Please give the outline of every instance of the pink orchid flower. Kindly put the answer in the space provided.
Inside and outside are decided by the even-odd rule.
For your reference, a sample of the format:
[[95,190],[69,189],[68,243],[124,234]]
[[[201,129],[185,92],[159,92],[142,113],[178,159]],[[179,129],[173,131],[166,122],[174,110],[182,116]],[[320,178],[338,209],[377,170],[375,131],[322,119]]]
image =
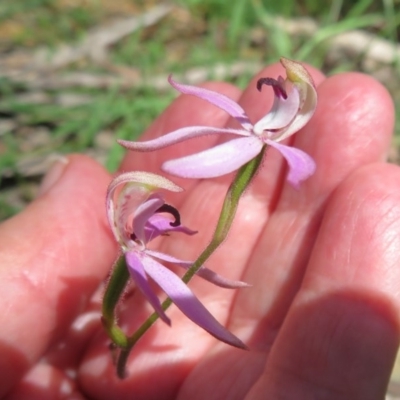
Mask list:
[[[107,193],[107,214],[112,231],[124,254],[130,275],[140,290],[163,321],[170,325],[170,320],[165,313],[158,298],[149,284],[148,277],[155,281],[182,312],[195,323],[220,340],[236,347],[247,348],[244,344],[217,321],[202,304],[183,281],[174,273],[159,261],[168,262],[187,269],[194,263],[181,260],[169,255],[147,248],[148,242],[161,235],[165,235],[171,232],[180,232],[190,235],[197,233],[181,225],[179,212],[173,206],[166,204],[161,194],[160,189],[176,192],[183,190],[166,178],[147,172],[129,172],[120,175],[113,180],[109,186]],[[243,282],[229,280],[202,266],[197,273],[198,276],[211,282],[216,285],[227,288],[236,288],[250,286]],[[116,189],[123,184],[122,188],[117,194]]]
[[288,162],[289,168],[287,179],[295,187],[314,173],[316,168],[315,163],[311,157],[301,150],[279,143],[301,129],[311,118],[315,110],[317,102],[317,94],[312,78],[306,69],[299,63],[282,57],[281,62],[286,70],[287,78],[261,78],[257,83],[257,88],[260,92],[263,85],[272,86],[275,96],[273,105],[270,111],[253,125],[241,106],[229,98],[217,92],[202,88],[176,83],[170,75],[169,81],[172,86],[182,93],[197,96],[211,103],[224,110],[241,124],[242,129],[195,126],[182,128],[153,140],[142,142],[134,142],[122,140],[117,140],[121,145],[130,150],[141,151],[151,151],[163,148],[185,140],[210,134],[226,134],[240,137],[201,152],[175,159],[169,160],[162,165],[162,170],[173,175],[188,178],[209,178],[221,176],[233,172],[258,155],[264,146],[268,145],[278,150]]

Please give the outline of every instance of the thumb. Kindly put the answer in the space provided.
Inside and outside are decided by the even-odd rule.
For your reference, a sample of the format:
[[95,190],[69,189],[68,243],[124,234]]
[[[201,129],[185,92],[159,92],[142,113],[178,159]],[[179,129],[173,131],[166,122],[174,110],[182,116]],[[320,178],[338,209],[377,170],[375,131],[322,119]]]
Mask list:
[[106,274],[116,257],[116,247],[110,233],[106,219],[105,206],[105,193],[110,178],[104,169],[92,160],[83,156],[74,155],[54,165],[44,180],[39,197],[20,214],[0,225],[0,290],[1,294],[0,331],[0,397],[9,390],[32,365],[36,362],[51,343],[61,336],[75,316],[83,310],[91,294]]

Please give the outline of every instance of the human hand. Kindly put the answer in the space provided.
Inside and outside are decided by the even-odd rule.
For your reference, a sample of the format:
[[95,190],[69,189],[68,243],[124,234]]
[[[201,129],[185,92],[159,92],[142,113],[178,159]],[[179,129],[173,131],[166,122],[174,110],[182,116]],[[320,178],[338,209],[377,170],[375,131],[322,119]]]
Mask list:
[[[96,164],[82,157],[73,157],[55,185],[20,215],[0,227],[3,312],[0,331],[2,388],[10,387],[32,365],[31,373],[16,386],[10,398],[23,399],[24,390],[36,391],[45,399],[55,398],[63,383],[74,391],[69,398],[118,399],[277,399],[374,399],[383,398],[398,344],[399,279],[400,194],[396,184],[400,177],[399,167],[372,163],[385,159],[393,126],[393,106],[385,90],[371,78],[358,74],[342,74],[326,80],[315,70],[314,79],[320,84],[318,109],[312,120],[295,138],[295,145],[310,154],[317,162],[317,172],[296,191],[285,182],[285,165],[277,152],[268,152],[262,169],[242,199],[232,230],[227,240],[206,265],[229,278],[245,280],[254,287],[227,292],[195,278],[189,285],[216,318],[250,347],[249,353],[220,343],[189,321],[174,306],[167,312],[172,320],[172,329],[159,322],[137,343],[131,354],[127,380],[116,379],[105,336],[97,318],[89,319],[98,306],[95,300],[89,301],[90,295],[109,269],[116,256],[116,247],[105,222],[104,193],[110,177]],[[170,201],[180,210],[184,224],[200,232],[194,237],[171,236],[159,243],[162,250],[185,259],[195,259],[211,236],[230,177],[199,182],[172,179],[187,190]],[[225,126],[227,116],[215,107],[193,97],[183,96],[176,100],[146,133],[148,139],[187,125]],[[122,168],[157,172],[162,161],[210,146],[216,138],[208,137],[201,141],[188,142],[154,153],[128,155]],[[271,66],[254,79],[239,101],[252,119],[256,119],[267,112],[272,100],[272,93],[256,92],[255,83],[260,76],[275,76],[282,72],[279,66]],[[121,317],[129,331],[135,328],[148,316],[149,309],[138,294],[125,299]],[[213,83],[208,86],[238,100],[241,93],[230,85]],[[87,324],[79,330],[76,323],[65,337],[72,320],[84,311],[90,312]],[[79,385],[65,375],[65,368],[75,370]],[[51,342],[52,346],[44,362],[37,362]],[[43,383],[46,373],[48,386]]]

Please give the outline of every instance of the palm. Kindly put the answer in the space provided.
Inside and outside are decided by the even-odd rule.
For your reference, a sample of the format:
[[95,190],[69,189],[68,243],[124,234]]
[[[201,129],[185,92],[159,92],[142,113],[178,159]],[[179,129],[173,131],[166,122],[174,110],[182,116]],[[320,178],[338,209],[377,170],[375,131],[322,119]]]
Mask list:
[[[145,335],[132,352],[128,369],[129,377],[123,381],[116,380],[107,348],[107,339],[101,335],[88,342],[88,349],[81,363],[80,380],[84,391],[94,398],[179,399],[293,399],[325,398],[330,399],[376,399],[382,397],[397,345],[398,331],[395,312],[399,307],[397,270],[392,269],[399,260],[400,214],[400,193],[395,190],[400,173],[397,168],[378,164],[360,167],[382,159],[388,147],[392,125],[392,110],[389,99],[382,88],[365,76],[353,74],[327,79],[319,89],[320,99],[316,116],[296,139],[295,144],[313,156],[318,166],[316,174],[297,191],[285,184],[284,166],[278,154],[272,150],[268,153],[262,170],[242,199],[234,225],[227,240],[208,262],[209,267],[230,278],[241,279],[252,284],[252,288],[233,291],[218,289],[196,278],[189,285],[213,314],[250,347],[251,351],[245,352],[220,343],[195,326],[173,306],[169,311],[173,324],[171,329],[159,322]],[[211,236],[230,177],[199,182],[174,180],[186,188],[185,195],[170,200],[179,209],[185,224],[200,233],[190,239],[175,235],[159,243],[162,249],[183,259],[195,259]],[[226,116],[210,105],[194,97],[180,97],[147,132],[148,137],[165,133],[180,126],[206,124],[220,126],[226,125]],[[210,144],[215,139],[210,137],[203,141],[178,146],[149,155],[129,154],[122,168],[157,171],[160,163],[174,154],[185,154]],[[127,329],[135,329],[144,319],[149,311],[137,295],[126,299],[120,321],[127,321]],[[252,119],[258,117],[268,109],[265,92],[261,96],[252,84],[240,101]],[[234,98],[239,96],[237,89],[219,84],[218,89]],[[275,76],[278,67],[274,66],[263,72],[262,76]],[[324,79],[315,72],[316,81],[320,82]]]

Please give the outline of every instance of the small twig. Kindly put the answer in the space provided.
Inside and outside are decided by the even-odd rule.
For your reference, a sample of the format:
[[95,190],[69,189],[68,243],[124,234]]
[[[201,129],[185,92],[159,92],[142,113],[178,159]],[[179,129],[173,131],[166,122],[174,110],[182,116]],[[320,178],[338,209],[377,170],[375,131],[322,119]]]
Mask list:
[[[161,91],[170,88],[167,80],[168,74],[163,74],[147,79],[141,77],[139,73],[135,70],[130,75],[125,72],[122,76],[107,74],[99,74],[84,72],[41,74],[34,76],[9,76],[8,78],[13,81],[26,84],[31,88],[36,90],[59,89],[74,87],[99,88],[108,88],[117,86],[123,89],[136,88],[151,87]],[[192,68],[182,75],[175,75],[179,79],[183,79],[186,83],[193,84],[205,81],[211,77],[218,80],[223,80],[239,76],[244,73],[254,74],[262,67],[262,63],[252,62],[244,62],[240,61],[231,65],[223,64],[217,64],[211,67],[202,67]]]
[[106,62],[108,48],[116,43],[125,37],[141,28],[154,25],[167,15],[173,9],[172,5],[163,4],[155,7],[142,15],[138,16],[115,20],[113,24],[98,27],[88,34],[81,44],[77,45],[62,45],[59,49],[53,52],[47,49],[42,49],[37,52],[35,56],[35,67],[41,69],[56,69],[64,67],[83,58],[88,57],[98,63]]

